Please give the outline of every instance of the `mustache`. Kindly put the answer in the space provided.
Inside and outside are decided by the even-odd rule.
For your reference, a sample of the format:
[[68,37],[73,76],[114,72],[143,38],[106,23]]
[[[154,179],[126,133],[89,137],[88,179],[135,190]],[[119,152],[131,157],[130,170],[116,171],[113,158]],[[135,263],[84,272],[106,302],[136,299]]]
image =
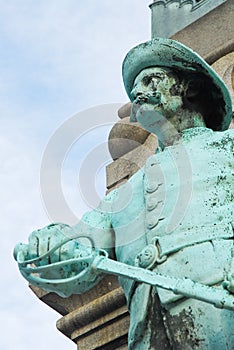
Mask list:
[[140,92],[136,94],[133,100],[133,103],[141,105],[142,104],[147,103],[160,104],[161,102],[161,93],[157,91],[153,92],[147,93],[142,93]]

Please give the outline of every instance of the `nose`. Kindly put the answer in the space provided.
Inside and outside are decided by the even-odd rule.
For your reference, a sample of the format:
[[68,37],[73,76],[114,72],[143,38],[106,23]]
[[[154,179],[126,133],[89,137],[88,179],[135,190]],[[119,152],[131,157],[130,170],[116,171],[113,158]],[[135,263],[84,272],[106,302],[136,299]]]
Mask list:
[[133,99],[136,99],[137,97],[141,97],[144,93],[146,89],[145,88],[141,82],[136,84],[135,85],[131,91],[131,95]]
[[153,88],[157,88],[159,81],[159,79],[155,77],[156,78],[152,78],[152,82],[151,83]]

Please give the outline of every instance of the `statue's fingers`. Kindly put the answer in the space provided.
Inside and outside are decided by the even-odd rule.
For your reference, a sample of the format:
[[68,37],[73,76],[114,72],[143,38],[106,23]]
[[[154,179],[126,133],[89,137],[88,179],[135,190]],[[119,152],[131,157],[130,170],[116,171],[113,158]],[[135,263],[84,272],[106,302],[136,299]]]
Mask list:
[[[61,234],[60,236],[56,231],[50,236],[49,247],[49,249],[53,249],[54,247],[62,242],[61,238]],[[49,258],[49,262],[51,263],[55,263],[59,261],[60,261],[60,248],[58,248],[58,249],[51,254],[50,254]]]
[[23,260],[28,260],[29,256],[28,258],[28,244],[18,243],[14,248],[13,254],[14,258],[16,261],[21,260],[22,260],[23,257]]
[[51,233],[50,245],[50,249],[54,248],[56,245],[61,244],[61,245],[52,255],[51,253],[50,259],[52,263],[54,262],[66,260],[73,257],[75,243],[72,241],[65,243],[69,238],[69,236],[71,229],[68,225],[60,224],[53,224],[49,227],[52,234]]
[[78,244],[78,243],[72,240],[70,241],[62,246],[61,245],[60,252],[60,259],[61,261],[74,258],[74,253],[75,249]]
[[38,254],[39,240],[37,233],[37,231],[34,231],[29,237],[28,241],[29,241],[28,247],[28,251],[29,259],[32,259],[38,257],[39,253]]
[[[39,239],[38,252],[38,256],[40,257],[47,253],[49,249],[50,245],[50,237],[47,235],[40,235]],[[47,265],[49,262],[49,256],[45,256],[47,257],[41,259],[40,261],[40,265]]]

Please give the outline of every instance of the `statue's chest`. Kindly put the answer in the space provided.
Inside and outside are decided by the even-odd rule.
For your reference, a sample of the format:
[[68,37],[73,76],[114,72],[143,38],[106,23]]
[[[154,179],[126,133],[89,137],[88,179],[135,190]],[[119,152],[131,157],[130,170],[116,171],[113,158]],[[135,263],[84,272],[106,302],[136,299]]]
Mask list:
[[223,220],[225,218],[229,221],[233,221],[233,211],[234,177],[233,164],[230,160],[229,156],[225,157],[218,149],[211,153],[211,152],[196,153],[184,148],[177,151],[167,152],[160,157],[156,155],[149,158],[146,164],[144,172],[144,185],[145,219],[145,230],[150,237],[150,232],[157,227],[158,235],[164,235],[174,231],[179,228],[182,230],[187,228],[204,224],[213,224]]

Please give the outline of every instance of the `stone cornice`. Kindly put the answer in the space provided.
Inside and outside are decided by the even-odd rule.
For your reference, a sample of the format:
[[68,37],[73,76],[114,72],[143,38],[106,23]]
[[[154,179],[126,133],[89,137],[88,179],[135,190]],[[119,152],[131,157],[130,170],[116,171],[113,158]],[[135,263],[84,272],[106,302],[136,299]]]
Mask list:
[[192,5],[190,9],[195,10],[200,7],[205,5],[209,4],[209,6],[214,8],[227,0],[154,0],[153,4],[150,6],[155,5],[164,5],[165,8],[173,3],[178,3],[179,5],[179,7],[181,7],[185,5]]
[[150,6],[152,13],[152,37],[170,37],[187,26],[205,15],[223,3],[227,0],[155,0]]

